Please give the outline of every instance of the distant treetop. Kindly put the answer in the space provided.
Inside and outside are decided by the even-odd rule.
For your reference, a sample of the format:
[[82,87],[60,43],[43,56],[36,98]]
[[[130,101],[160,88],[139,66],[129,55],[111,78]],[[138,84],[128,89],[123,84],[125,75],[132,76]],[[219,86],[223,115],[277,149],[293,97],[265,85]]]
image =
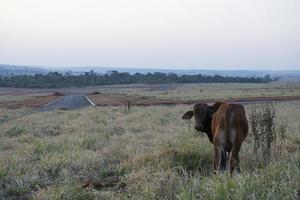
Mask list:
[[178,75],[174,73],[165,73],[159,72],[143,74],[139,73],[131,74],[127,72],[110,71],[110,72],[103,75],[96,74],[93,70],[80,75],[71,75],[67,73],[63,74],[56,72],[50,72],[44,75],[43,74],[27,75],[6,76],[0,77],[0,87],[11,87],[34,88],[55,88],[75,86],[96,86],[103,85],[126,84],[134,84],[139,83],[152,84],[175,83],[267,83],[273,81],[278,80],[278,78],[273,79],[268,75],[261,77],[237,77],[214,75],[214,76],[198,74],[199,75]]

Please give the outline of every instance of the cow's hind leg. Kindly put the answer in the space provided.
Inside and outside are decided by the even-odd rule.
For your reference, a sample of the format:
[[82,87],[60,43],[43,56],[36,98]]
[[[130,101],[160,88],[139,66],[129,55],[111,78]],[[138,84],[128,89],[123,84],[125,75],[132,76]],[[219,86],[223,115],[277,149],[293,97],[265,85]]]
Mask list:
[[240,170],[239,165],[239,153],[241,146],[241,144],[234,144],[232,150],[230,154],[230,172],[233,173],[235,169],[238,171]]
[[214,170],[217,171],[220,169],[221,157],[221,148],[219,147],[214,147],[215,156],[214,157]]
[[239,172],[240,172],[240,164],[239,155],[237,155],[237,162],[236,171]]

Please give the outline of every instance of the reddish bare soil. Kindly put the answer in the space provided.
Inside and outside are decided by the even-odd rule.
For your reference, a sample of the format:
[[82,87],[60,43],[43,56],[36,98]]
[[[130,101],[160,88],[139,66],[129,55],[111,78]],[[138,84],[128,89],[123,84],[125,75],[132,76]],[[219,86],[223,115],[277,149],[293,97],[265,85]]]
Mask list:
[[53,95],[50,95],[46,96],[36,96],[31,99],[27,99],[23,101],[16,101],[4,102],[0,102],[0,107],[3,108],[15,109],[16,108],[26,107],[37,108],[42,106],[46,104],[59,98],[61,98],[61,96]]

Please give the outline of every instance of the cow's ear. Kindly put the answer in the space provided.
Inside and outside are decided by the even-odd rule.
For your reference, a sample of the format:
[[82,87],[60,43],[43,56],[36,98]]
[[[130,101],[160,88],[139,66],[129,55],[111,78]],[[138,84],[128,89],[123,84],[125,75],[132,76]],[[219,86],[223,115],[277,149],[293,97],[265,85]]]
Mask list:
[[183,117],[181,118],[186,120],[187,119],[191,119],[193,117],[194,113],[193,111],[188,111],[182,116]]

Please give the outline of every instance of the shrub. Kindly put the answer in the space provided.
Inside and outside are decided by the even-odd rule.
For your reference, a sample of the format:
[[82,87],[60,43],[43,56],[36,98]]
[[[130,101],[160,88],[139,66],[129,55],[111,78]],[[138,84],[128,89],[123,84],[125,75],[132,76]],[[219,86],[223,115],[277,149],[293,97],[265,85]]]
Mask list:
[[50,137],[57,136],[61,134],[62,134],[62,131],[61,127],[57,126],[45,126],[41,127],[36,127],[33,129],[32,130],[34,136],[43,138],[44,137]]
[[259,106],[252,106],[252,108],[249,117],[250,124],[254,141],[253,152],[255,156],[258,163],[263,163],[261,164],[266,165],[270,163],[272,157],[277,159],[281,153],[283,148],[282,147],[286,139],[286,133],[287,127],[286,123],[280,124],[276,131],[276,125],[277,109],[275,104],[264,104]]
[[126,131],[123,127],[119,126],[116,126],[112,127],[112,128],[108,130],[109,135],[123,135]]
[[53,96],[64,96],[64,94],[60,92],[55,92],[54,91]]
[[11,128],[5,133],[6,136],[11,137],[16,137],[20,135],[25,132],[25,129],[23,127],[15,126]]

